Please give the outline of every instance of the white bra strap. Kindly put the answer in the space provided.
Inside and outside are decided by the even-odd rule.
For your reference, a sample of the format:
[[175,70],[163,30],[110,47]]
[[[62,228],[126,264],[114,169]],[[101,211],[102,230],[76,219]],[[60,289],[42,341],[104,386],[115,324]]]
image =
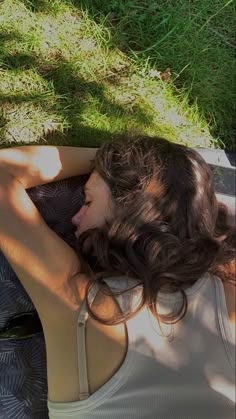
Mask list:
[[[86,346],[86,333],[85,335],[86,322],[88,318],[88,313],[87,309],[86,300],[84,300],[79,314],[77,326],[78,358],[79,373],[80,393],[80,400],[83,400],[89,397],[90,393],[89,394],[88,375],[87,369]],[[90,306],[101,287],[99,285],[96,281],[89,294]]]

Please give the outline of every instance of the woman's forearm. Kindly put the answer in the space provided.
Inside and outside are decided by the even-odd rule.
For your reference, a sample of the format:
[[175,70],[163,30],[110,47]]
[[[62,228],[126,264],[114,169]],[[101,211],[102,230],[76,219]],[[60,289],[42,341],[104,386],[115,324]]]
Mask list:
[[92,169],[91,162],[95,157],[98,148],[69,147],[63,146],[36,146],[23,146],[4,149],[0,149],[0,168],[5,170],[14,177],[18,179],[26,189],[54,181],[63,179],[79,175],[90,173]]

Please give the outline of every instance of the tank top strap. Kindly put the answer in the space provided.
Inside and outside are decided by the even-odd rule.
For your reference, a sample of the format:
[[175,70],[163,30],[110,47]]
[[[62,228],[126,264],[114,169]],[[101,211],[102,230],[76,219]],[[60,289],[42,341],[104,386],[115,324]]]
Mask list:
[[[87,366],[86,349],[86,337],[85,332],[86,328],[86,324],[88,317],[88,312],[87,307],[86,300],[84,300],[78,317],[77,326],[78,357],[79,374],[80,392],[80,400],[87,399],[90,395],[89,391],[88,378]],[[133,280],[123,276],[119,276],[112,278],[104,278],[104,281],[111,290],[118,291],[124,290],[135,284],[134,283]],[[134,304],[134,302],[132,298],[132,294],[136,294],[131,292],[131,294],[129,293],[124,296],[116,297],[116,299],[123,313],[130,311]],[[94,282],[93,286],[89,292],[88,299],[91,306],[92,303],[100,289],[100,282]],[[129,331],[130,343],[136,340],[135,328],[131,327],[130,326]],[[140,293],[139,289],[138,296]]]
[[[79,372],[80,394],[80,400],[87,399],[90,395],[89,391],[88,378],[87,364],[86,351],[86,339],[85,335],[86,323],[88,318],[88,314],[86,300],[84,300],[78,318],[77,325],[78,359]],[[100,289],[99,285],[96,281],[89,294],[89,299],[91,305],[93,301]]]

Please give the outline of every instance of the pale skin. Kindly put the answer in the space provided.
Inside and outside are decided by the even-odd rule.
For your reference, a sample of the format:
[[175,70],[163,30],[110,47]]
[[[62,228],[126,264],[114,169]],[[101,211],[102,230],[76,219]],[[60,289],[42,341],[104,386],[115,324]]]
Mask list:
[[[54,180],[90,172],[90,165],[88,160],[94,157],[95,150],[88,149],[83,156],[83,151],[77,149],[77,159],[83,160],[83,171],[76,170],[75,148],[66,147],[61,149],[53,147],[55,165],[55,171],[51,170],[50,179],[43,159],[36,159],[38,167],[29,166],[30,158],[26,159],[26,154],[30,157],[30,150],[24,151],[15,148],[16,155],[1,152],[6,150],[0,150],[0,247],[30,296],[39,314],[43,326],[46,342],[48,377],[48,397],[50,401],[66,402],[79,400],[80,395],[79,380],[79,370],[77,362],[78,343],[76,339],[77,320],[81,305],[85,297],[85,288],[90,278],[81,271],[81,265],[78,255],[47,226],[24,189]],[[93,393],[112,377],[123,362],[128,346],[126,331],[124,324],[116,326],[105,326],[88,317],[86,343],[90,392]],[[76,235],[79,235],[88,228],[102,225],[106,218],[112,217],[114,208],[109,188],[102,178],[94,171],[85,186],[90,189],[86,193],[87,206],[83,207],[71,220],[77,227]],[[225,292],[232,333],[235,328],[235,288],[227,285]],[[115,299],[108,297],[104,298],[99,293],[94,302],[94,309],[97,314],[102,313],[103,305],[119,312]],[[64,151],[64,162],[70,162],[69,156],[73,157],[74,164],[61,164],[63,158],[58,158],[58,154],[62,156]],[[31,147],[31,154],[38,152]],[[25,161],[21,160],[20,155],[25,156]]]

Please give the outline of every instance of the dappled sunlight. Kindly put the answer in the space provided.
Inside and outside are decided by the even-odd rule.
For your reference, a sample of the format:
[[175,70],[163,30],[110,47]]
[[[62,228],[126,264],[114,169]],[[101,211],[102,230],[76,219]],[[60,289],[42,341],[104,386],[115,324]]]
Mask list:
[[[156,319],[152,313],[145,308],[132,319],[130,320],[131,326],[135,331],[138,336],[137,340],[138,340],[139,349],[144,354],[148,356],[154,357],[157,361],[171,369],[177,371],[188,364],[190,359],[188,348],[183,348],[181,353],[177,352],[175,347],[171,343],[175,337],[173,333],[174,333],[173,325],[161,323],[161,330]],[[169,311],[162,306],[162,314]],[[138,337],[140,332],[140,338]]]
[[97,50],[97,46],[94,40],[86,39],[82,39],[80,42],[79,47],[82,52],[89,53],[93,53]]
[[222,376],[212,373],[211,375],[206,372],[206,376],[208,377],[208,381],[211,388],[221,395],[222,395],[234,403],[236,402],[235,387],[234,383],[230,382],[227,380]]
[[51,19],[46,21],[45,16],[40,26],[42,27],[42,43],[41,41],[42,52],[46,53],[48,49],[54,48],[57,47],[57,49],[60,45],[60,40],[57,28],[54,27],[53,22]]
[[[188,2],[184,0],[179,0],[177,14],[174,2],[165,2],[159,3],[154,0],[143,2],[137,8],[137,2],[133,0],[125,3],[116,1],[116,8],[109,2],[103,2],[102,8],[100,3],[92,0],[86,0],[87,9],[92,17],[106,19],[113,26],[115,42],[127,51],[127,55],[142,61],[154,77],[158,78],[168,70],[172,75],[168,83],[174,85],[172,91],[186,99],[190,104],[185,108],[191,114],[195,107],[198,122],[206,116],[211,127],[220,129],[217,133],[219,137],[234,138],[234,117],[232,111],[235,99],[234,84],[234,54],[235,50],[234,33],[234,16],[233,1],[229,0],[223,5],[218,1],[208,1]],[[186,139],[188,143],[191,133],[194,137],[193,142],[195,147],[202,144],[193,131],[188,131]],[[214,142],[222,146],[222,142],[218,139]],[[206,136],[199,130],[198,137]],[[190,115],[190,120],[195,120],[194,115]],[[175,125],[176,119],[171,116],[172,121]]]
[[[95,65],[97,73],[96,77],[92,79],[98,80],[99,73],[106,73],[108,69],[103,67],[107,62],[103,64],[105,44],[107,32],[102,26],[97,25],[84,14],[68,6],[66,11],[58,12],[56,16],[50,16],[43,14],[39,14],[37,19],[41,41],[39,47],[42,54],[51,61],[60,62],[62,58],[66,61],[72,63],[73,61],[79,65],[78,72],[78,76],[82,75],[87,79],[91,79],[92,71]],[[109,54],[115,62],[115,52],[110,51]],[[83,71],[83,66],[88,67],[87,71]],[[63,29],[63,37],[62,34],[62,27]],[[99,37],[101,38],[99,43]]]
[[25,100],[27,100],[27,94],[25,90],[27,86],[27,92],[33,96],[37,97],[38,95],[38,100],[49,100],[49,91],[51,88],[51,83],[43,78],[39,73],[32,69],[25,70],[24,68],[14,73],[9,70],[4,72],[4,78],[0,77],[0,90],[1,100],[4,96],[7,98],[11,97],[19,98],[20,94],[25,95]]
[[204,190],[203,185],[204,181],[201,174],[200,170],[196,168],[196,171],[195,169],[194,173],[196,177],[197,183],[197,194],[199,198],[202,196],[205,191]]
[[[77,280],[76,273],[80,272],[80,262],[78,257],[70,247],[61,240],[53,230],[51,230],[43,220],[39,212],[20,183],[3,170],[0,176],[4,176],[4,185],[7,181],[8,188],[4,187],[0,187],[0,208],[1,216],[0,247],[31,298],[38,312],[44,315],[43,308],[50,304],[60,304],[62,309],[71,310],[72,313],[78,311],[78,305],[81,299],[80,294],[83,290],[86,280],[84,275],[80,274],[80,290],[76,293],[76,286]],[[59,172],[61,166],[59,155],[54,171],[55,174]],[[59,153],[53,149],[54,153]],[[43,159],[43,155],[39,156]]]
[[196,161],[192,161],[192,162],[195,167],[194,173],[196,177],[198,183],[202,181],[203,182],[202,176],[200,172],[198,163]]
[[[10,243],[11,249],[11,255],[10,262],[15,272],[20,279],[22,283],[33,302],[38,312],[41,316],[41,318],[44,318],[44,309],[49,303],[51,304],[52,314],[54,309],[60,308],[65,310],[64,314],[66,314],[66,310],[78,310],[79,294],[76,297],[66,277],[62,278],[61,279],[60,272],[51,272],[45,267],[45,263],[33,249],[29,249],[28,245],[23,243],[23,239],[20,243],[10,235],[5,235],[1,234],[3,240]],[[31,269],[25,269],[26,264],[25,260],[30,261]],[[22,261],[20,264],[18,256],[20,248],[22,255]],[[53,276],[55,280],[51,280]],[[41,304],[43,300],[45,304]],[[5,256],[9,259],[8,255]]]
[[[156,111],[154,119],[155,123],[160,125],[160,128],[163,124],[176,138],[173,140],[188,145],[191,138],[191,147],[210,147],[212,139],[209,129],[204,121],[196,118],[193,122],[192,110],[190,108],[186,108],[185,102],[180,99],[176,98],[171,90],[170,86],[164,86],[155,96],[152,91],[146,87],[142,89],[143,93],[143,98],[150,103],[155,111]],[[155,87],[153,90],[156,91]]]
[[190,158],[190,160],[193,166],[193,175],[195,176],[195,180],[196,192],[194,199],[198,200],[202,198],[203,194],[205,193],[204,186],[206,186],[206,182],[201,173],[202,171],[201,167],[197,161]]
[[176,126],[181,125],[183,126],[187,124],[186,118],[182,115],[179,114],[179,109],[178,111],[177,107],[173,107],[169,109],[165,112],[166,118],[167,120],[170,125],[175,127]]
[[79,145],[85,145],[89,136],[93,136],[89,141],[89,145],[96,145],[110,135],[132,129],[152,135],[159,135],[187,144],[209,146],[212,140],[206,131],[202,132],[205,125],[199,117],[196,124],[192,119],[189,104],[184,105],[172,91],[171,83],[165,84],[162,80],[153,78],[147,62],[141,70],[127,54],[113,43],[113,29],[99,20],[94,21],[86,7],[68,3],[38,4],[34,3],[30,6],[19,1],[11,0],[0,6],[3,19],[3,62],[6,68],[0,84],[3,88],[1,98],[6,102],[10,98],[12,103],[4,103],[5,122],[1,128],[2,142],[11,143],[40,141],[49,141],[54,134],[56,139],[60,135],[63,142],[70,141]]
[[44,109],[44,103],[33,103],[30,99],[28,104],[25,96],[21,99],[19,96],[16,103],[9,103],[5,106],[6,118],[5,123],[2,129],[4,135],[0,141],[0,144],[9,143],[29,143],[37,141],[43,138],[49,133],[55,133],[63,131],[68,125],[67,121],[58,113],[48,109]]
[[[136,351],[137,349],[140,362],[145,362],[142,356],[149,358],[149,363],[152,367],[153,374],[159,374],[159,384],[156,389],[159,395],[166,387],[171,391],[172,387],[175,394],[179,391],[179,397],[183,396],[185,400],[189,398],[191,404],[196,403],[198,399],[203,406],[207,406],[207,400],[211,399],[213,403],[219,404],[219,410],[224,402],[224,398],[235,404],[235,390],[234,381],[232,378],[232,366],[229,365],[227,355],[220,337],[217,331],[217,327],[211,308],[207,309],[204,301],[204,308],[199,307],[200,300],[195,300],[192,307],[190,299],[190,310],[197,318],[187,315],[185,319],[174,325],[163,325],[163,331],[166,336],[162,336],[157,321],[153,315],[148,315],[145,310],[132,320],[132,327],[136,328],[135,332],[137,336]],[[163,303],[157,307],[162,314],[168,314],[170,307],[169,303]],[[206,322],[201,323],[201,317],[196,313],[196,309],[200,313],[205,315]],[[182,384],[178,388],[178,382]]]
[[12,30],[15,28],[21,32],[22,34],[26,34],[30,32],[35,30],[36,20],[33,13],[30,12],[21,1],[13,0],[7,0],[2,6],[0,10],[0,26],[2,30],[4,27],[9,28],[9,22]]
[[40,173],[40,178],[41,176],[43,180],[44,178],[45,183],[50,180],[50,181],[58,176],[63,167],[60,159],[60,155],[58,150],[56,148],[52,147],[48,147],[41,149],[41,153],[36,152],[34,156],[32,152],[32,155],[31,160],[34,168],[35,167],[39,169],[38,170]]

